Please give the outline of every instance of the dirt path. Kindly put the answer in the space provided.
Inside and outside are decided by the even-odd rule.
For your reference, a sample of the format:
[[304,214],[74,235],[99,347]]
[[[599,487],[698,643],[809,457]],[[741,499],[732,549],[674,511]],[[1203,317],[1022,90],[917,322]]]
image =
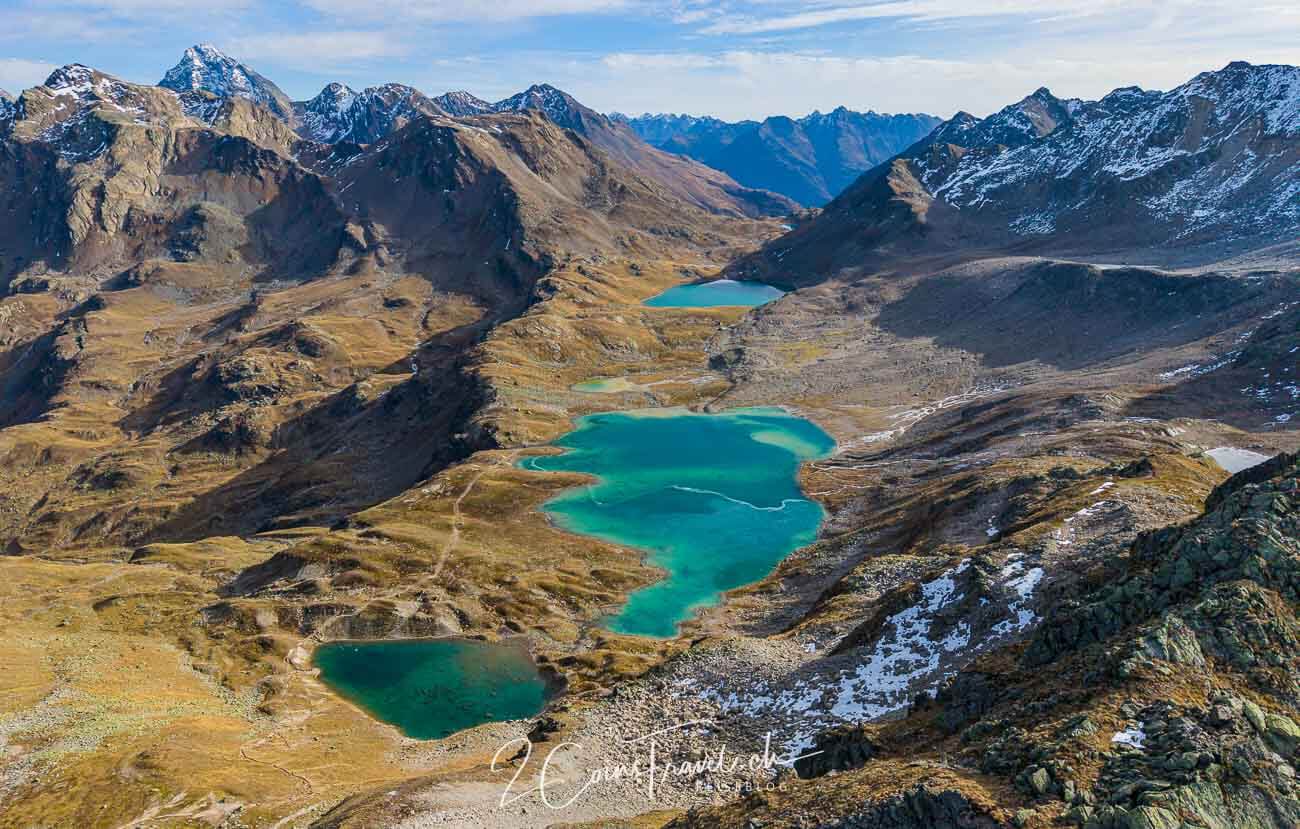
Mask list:
[[[450,554],[460,541],[462,518],[461,508],[464,500],[468,497],[480,480],[494,466],[485,466],[473,475],[464,489],[453,503],[452,521],[451,532],[440,553],[437,561],[430,575],[430,580],[436,580],[440,574]],[[506,465],[514,464],[518,454],[518,449],[507,454]]]

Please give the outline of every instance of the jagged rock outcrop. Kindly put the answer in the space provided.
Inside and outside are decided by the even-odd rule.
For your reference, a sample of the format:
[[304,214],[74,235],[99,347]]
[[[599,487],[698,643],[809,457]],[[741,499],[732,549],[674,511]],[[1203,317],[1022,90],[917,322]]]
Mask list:
[[820,829],[1010,829],[1014,824],[1002,811],[982,797],[973,796],[957,788],[949,788],[941,781],[931,781],[883,796],[875,792],[865,792],[859,799],[838,791],[834,807],[806,796],[797,796],[797,802],[783,809],[780,795],[764,794],[745,797],[736,805],[752,807],[739,812],[734,808],[695,809],[668,824],[666,829],[703,829],[707,827],[724,827],[728,829],[769,826],[814,826]]
[[324,143],[349,142],[360,144],[373,143],[400,129],[413,119],[422,116],[436,116],[445,114],[437,104],[417,90],[405,85],[392,83],[355,91],[342,84],[334,83],[327,86],[312,100],[294,105],[300,133],[305,138]]
[[[786,791],[690,815],[678,825],[798,825],[816,803],[834,802],[833,811],[819,813],[817,826],[1067,825],[1093,829],[1137,829],[1141,827],[1291,827],[1300,822],[1300,790],[1295,769],[1300,760],[1300,622],[1300,455],[1284,454],[1233,477],[1212,491],[1203,514],[1188,522],[1141,534],[1128,551],[1113,554],[1070,596],[1058,598],[1025,645],[997,652],[958,672],[934,699],[920,698],[907,719],[892,723],[844,726],[819,734],[795,768],[807,781]],[[942,772],[963,781],[942,797],[925,778],[936,773],[923,758],[942,757]],[[910,779],[922,787],[880,803],[873,793],[881,785],[900,786]],[[998,786],[1001,780],[1012,789],[994,798],[1002,810],[985,812],[970,808]],[[870,810],[844,804],[854,795],[873,804]]]
[[[1222,619],[1215,620],[1215,608],[1234,604],[1233,594],[1242,589],[1248,594],[1263,591],[1274,592],[1285,602],[1300,603],[1300,459],[1293,455],[1281,455],[1260,472],[1249,470],[1213,492],[1206,515],[1185,527],[1171,527],[1141,536],[1132,551],[1133,569],[1128,578],[1084,602],[1068,605],[1048,617],[1036,632],[1025,656],[1028,664],[1041,665],[1058,658],[1060,654],[1101,643],[1125,629],[1155,619],[1165,622],[1174,617],[1203,630],[1216,657],[1232,662],[1257,662],[1256,655],[1232,650],[1240,645]],[[1272,472],[1272,477],[1261,481],[1258,477]]]
[[1110,673],[1110,681],[1093,672],[1098,694],[1108,682],[1132,688],[1143,681],[1164,681],[1191,688],[1205,682],[1205,703],[1194,698],[1125,704],[1120,711],[1130,723],[1110,740],[1098,778],[1091,787],[1076,784],[1068,757],[1077,751],[1069,743],[1098,730],[1062,732],[1063,743],[1045,746],[1009,731],[984,750],[984,770],[1011,775],[1030,794],[1059,796],[1071,808],[1065,818],[1075,825],[1101,829],[1147,826],[1290,826],[1300,819],[1300,790],[1294,773],[1300,732],[1294,721],[1300,702],[1296,655],[1300,637],[1295,611],[1300,604],[1300,456],[1281,455],[1266,464],[1233,477],[1212,493],[1204,515],[1185,525],[1143,534],[1133,546],[1126,577],[1079,600],[1066,600],[1048,614],[1023,655],[1024,664],[1040,671],[1081,659]]
[[834,772],[845,771],[861,767],[878,755],[881,748],[871,739],[869,726],[845,725],[819,734],[807,756],[795,762],[795,769],[801,778],[815,778]]

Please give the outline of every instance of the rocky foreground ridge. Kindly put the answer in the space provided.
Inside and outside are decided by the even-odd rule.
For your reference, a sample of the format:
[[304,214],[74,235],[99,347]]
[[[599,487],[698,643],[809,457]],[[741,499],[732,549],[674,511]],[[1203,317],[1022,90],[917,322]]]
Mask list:
[[906,719],[882,728],[840,728],[817,738],[818,755],[798,764],[801,776],[814,779],[777,794],[755,795],[731,807],[693,812],[670,826],[798,826],[979,827],[1071,825],[1098,829],[1281,826],[1300,822],[1300,788],[1294,768],[1300,757],[1300,690],[1296,650],[1300,601],[1300,457],[1285,454],[1234,477],[1213,491],[1200,518],[1139,536],[1130,549],[1100,563],[1076,595],[1060,597],[1024,645],[989,655],[959,673],[931,699],[920,699]]

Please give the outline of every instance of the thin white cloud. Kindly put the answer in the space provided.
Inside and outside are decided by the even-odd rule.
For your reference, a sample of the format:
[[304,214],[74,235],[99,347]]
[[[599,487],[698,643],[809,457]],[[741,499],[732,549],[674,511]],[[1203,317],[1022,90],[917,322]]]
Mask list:
[[720,19],[701,29],[701,33],[717,35],[745,35],[795,31],[845,23],[892,19],[921,22],[1003,17],[1020,17],[1032,22],[1060,22],[1068,20],[1137,20],[1146,25],[1168,28],[1189,17],[1197,17],[1218,11],[1237,16],[1254,12],[1263,16],[1287,8],[1273,0],[1243,0],[1228,9],[1221,3],[1204,0],[888,0],[875,3],[835,6],[806,10],[807,4],[799,4],[805,9],[792,13],[762,14],[762,8]]
[[634,0],[369,0],[363,3],[352,0],[302,0],[303,5],[323,14],[343,20],[361,20],[390,19],[429,22],[460,22],[483,23],[577,14],[604,13],[627,9],[639,4]]
[[[43,0],[39,5],[47,9],[54,8],[73,10],[83,14],[127,18],[137,18],[151,15],[185,13],[191,15],[195,13],[195,4],[190,0]],[[252,4],[252,0],[204,0],[202,7],[204,12],[241,10],[249,8]]]
[[1258,62],[1285,62],[1285,54],[1262,52],[1246,55],[1228,45],[1219,49],[1187,50],[1174,43],[1165,48],[1133,48],[1122,42],[1107,48],[1096,44],[1052,51],[1031,49],[990,60],[959,60],[910,55],[860,58],[784,52],[731,51],[719,54],[679,53],[650,54],[622,53],[605,56],[599,68],[574,71],[571,91],[592,107],[630,112],[684,112],[714,115],[728,119],[759,118],[773,114],[802,115],[814,109],[826,111],[841,105],[860,110],[873,109],[884,112],[925,112],[946,118],[961,109],[983,117],[1045,85],[1060,97],[1098,98],[1117,87],[1135,85],[1166,90],[1187,81],[1198,72],[1220,68],[1232,60],[1245,57]]
[[0,87],[16,95],[27,88],[41,84],[57,66],[51,63],[15,58],[0,58]]

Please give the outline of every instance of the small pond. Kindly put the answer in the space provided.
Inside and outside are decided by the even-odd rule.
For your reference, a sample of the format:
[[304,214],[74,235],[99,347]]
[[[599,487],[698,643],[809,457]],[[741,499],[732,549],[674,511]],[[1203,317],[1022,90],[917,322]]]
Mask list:
[[351,642],[326,643],[317,649],[314,659],[324,683],[377,718],[398,727],[406,736],[417,739],[438,739],[484,723],[527,718],[542,712],[549,688],[522,644],[452,639]]

